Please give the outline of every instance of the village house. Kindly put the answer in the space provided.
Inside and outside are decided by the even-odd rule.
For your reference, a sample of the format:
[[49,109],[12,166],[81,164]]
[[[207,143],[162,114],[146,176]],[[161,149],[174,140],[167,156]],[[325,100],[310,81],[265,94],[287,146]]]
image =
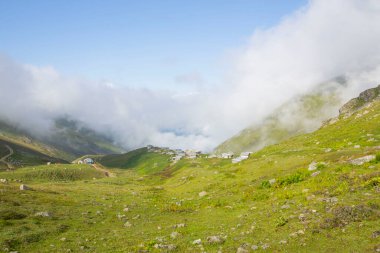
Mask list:
[[85,158],[83,161],[84,164],[94,164],[94,160],[91,158]]

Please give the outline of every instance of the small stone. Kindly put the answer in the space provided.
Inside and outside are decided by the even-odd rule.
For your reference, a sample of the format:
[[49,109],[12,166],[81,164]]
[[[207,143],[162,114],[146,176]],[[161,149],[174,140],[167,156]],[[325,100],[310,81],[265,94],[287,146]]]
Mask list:
[[268,243],[267,245],[266,243],[262,245],[261,248],[265,250],[266,249],[270,247]]
[[201,239],[197,239],[193,241],[192,244],[195,245],[199,245],[203,242],[202,241]]
[[198,197],[203,197],[207,195],[207,192],[205,191],[200,192],[198,195],[200,196]]
[[131,223],[127,221],[128,222],[124,223],[124,227],[130,228],[132,225]]
[[301,213],[298,218],[299,218],[300,221],[302,221],[306,220],[306,215]]
[[59,240],[63,242],[66,241],[66,238],[64,237]]
[[313,163],[309,164],[308,169],[309,171],[313,171],[317,169],[317,163],[315,162],[311,162]]
[[125,212],[129,212],[129,208],[127,207],[122,210]]
[[355,145],[354,148],[360,148],[362,146],[358,145]]
[[321,173],[320,171],[315,171],[317,172],[314,172],[310,175],[313,177],[315,177]]
[[380,230],[376,230],[378,231],[374,231],[372,234],[372,238],[376,238],[380,236]]
[[272,186],[276,181],[276,179],[270,179],[269,182]]
[[175,239],[181,234],[175,231],[173,232],[172,232],[170,236],[172,239]]
[[0,182],[3,183],[7,183],[7,179],[0,179]]
[[259,246],[255,245],[252,245],[251,249],[254,250],[254,251],[259,249]]
[[187,225],[184,223],[179,223],[181,224],[177,224],[172,227],[176,228],[183,228]]
[[35,213],[35,215],[33,216],[40,217],[49,217],[52,215],[48,212],[44,211],[43,212],[39,212]]
[[219,236],[210,236],[208,237],[207,238],[207,242],[211,244],[220,244],[224,242],[225,240],[225,239]]
[[249,251],[243,248],[244,247],[240,247],[238,248],[236,253],[248,253]]
[[287,244],[287,241],[286,240],[282,240],[278,243],[281,244]]
[[290,207],[290,205],[286,204],[284,205],[283,206],[282,204],[281,209],[289,209]]
[[32,189],[28,186],[24,184],[21,184],[20,186],[20,190],[30,190]]

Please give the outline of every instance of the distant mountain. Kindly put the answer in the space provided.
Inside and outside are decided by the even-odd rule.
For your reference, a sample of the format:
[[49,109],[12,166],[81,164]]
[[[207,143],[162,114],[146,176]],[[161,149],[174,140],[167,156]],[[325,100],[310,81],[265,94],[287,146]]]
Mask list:
[[114,143],[114,141],[109,137],[102,133],[97,132],[83,125],[78,121],[67,118],[61,118],[56,120],[51,134],[45,137],[41,138],[42,141],[70,155],[72,159],[88,154],[108,154],[121,153],[125,150],[122,147]]
[[311,132],[319,128],[324,121],[335,116],[339,108],[343,103],[339,91],[345,84],[344,79],[340,78],[332,82],[328,82],[320,85],[309,93],[302,95],[296,97],[284,104],[264,119],[261,123],[250,126],[246,128],[234,136],[224,142],[215,148],[214,153],[219,154],[226,152],[234,152],[235,154],[246,151],[256,151],[266,146],[277,143],[295,135]]
[[[107,154],[120,153],[124,151],[121,147],[114,143],[112,139],[103,134],[97,132],[83,125],[79,122],[68,118],[58,118],[55,122],[50,131],[44,136],[34,134],[15,125],[4,120],[0,122],[0,140],[22,147],[30,153],[37,152],[43,155],[61,160],[71,161],[80,156],[88,154]],[[1,142],[0,146],[4,146]]]

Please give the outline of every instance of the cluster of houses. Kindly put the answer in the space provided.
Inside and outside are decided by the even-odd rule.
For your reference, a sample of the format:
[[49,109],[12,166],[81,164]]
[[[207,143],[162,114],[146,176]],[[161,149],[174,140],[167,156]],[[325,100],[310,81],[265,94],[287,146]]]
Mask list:
[[215,158],[228,159],[232,159],[232,163],[236,163],[240,162],[249,158],[252,153],[253,152],[242,152],[239,156],[235,157],[234,153],[230,152],[226,152],[218,155],[214,154],[209,156],[209,158]]
[[187,150],[175,149],[173,150],[169,148],[165,147],[157,147],[150,145],[148,145],[147,148],[149,152],[153,152],[163,154],[172,156],[171,157],[171,161],[175,163],[176,162],[177,162],[183,158],[191,159],[195,159],[201,155],[201,152],[199,151],[191,150]]
[[240,154],[241,155],[232,159],[232,163],[236,163],[240,162],[249,158],[252,153],[253,152],[243,152]]
[[91,158],[85,158],[83,159],[78,161],[77,163],[80,164],[94,164],[95,163],[93,159]]

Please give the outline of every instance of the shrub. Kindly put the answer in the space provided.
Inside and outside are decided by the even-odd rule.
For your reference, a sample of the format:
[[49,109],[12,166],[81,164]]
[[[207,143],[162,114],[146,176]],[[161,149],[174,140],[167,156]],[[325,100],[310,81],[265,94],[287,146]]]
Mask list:
[[276,224],[275,222],[276,227],[280,227],[286,225],[288,223],[288,219],[287,219],[282,216],[278,217],[276,220]]
[[375,210],[370,207],[363,205],[360,205],[356,206],[344,206],[338,207],[333,210],[333,217],[325,219],[325,220],[321,225],[322,228],[330,228],[343,227],[347,225],[352,222],[357,222],[365,220],[371,220],[376,219],[380,216],[379,215]]
[[277,184],[279,186],[284,186],[300,182],[306,179],[306,174],[301,172],[296,172],[296,173],[283,178],[279,178]]
[[28,216],[22,213],[17,212],[13,210],[2,210],[4,211],[0,211],[0,219],[7,220],[13,220],[22,219]]
[[376,162],[380,162],[380,153],[377,153],[376,156],[375,160]]
[[271,188],[271,185],[269,181],[267,180],[265,180],[261,182],[261,184],[260,188],[265,189]]

